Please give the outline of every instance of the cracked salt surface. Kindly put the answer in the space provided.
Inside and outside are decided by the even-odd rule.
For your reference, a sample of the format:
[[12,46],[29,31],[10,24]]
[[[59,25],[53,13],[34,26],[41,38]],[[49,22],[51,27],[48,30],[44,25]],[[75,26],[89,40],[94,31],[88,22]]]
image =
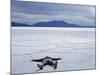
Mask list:
[[[30,73],[41,72],[59,71],[77,70],[84,69],[94,69],[95,67],[95,28],[70,28],[54,29],[33,28],[23,28],[25,27],[19,28],[13,27],[12,30],[12,55],[12,74]],[[37,59],[45,57],[46,56],[48,56],[58,58],[62,58],[62,60],[58,61],[58,66],[56,70],[53,70],[52,67],[46,66],[43,70],[37,71],[38,67],[36,62],[29,62],[33,59]]]

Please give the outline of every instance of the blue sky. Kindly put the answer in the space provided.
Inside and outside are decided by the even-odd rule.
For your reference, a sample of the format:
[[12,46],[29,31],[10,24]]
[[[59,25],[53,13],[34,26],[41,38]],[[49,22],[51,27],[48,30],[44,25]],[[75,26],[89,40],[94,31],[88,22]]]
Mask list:
[[46,21],[59,20],[57,21],[62,20],[66,22],[73,23],[84,26],[86,25],[87,26],[95,26],[95,6],[77,5],[64,4],[48,3],[34,2],[22,1],[18,1],[12,0],[12,5],[11,9],[12,13],[11,12],[12,21],[16,22],[21,23],[33,24],[39,22]]

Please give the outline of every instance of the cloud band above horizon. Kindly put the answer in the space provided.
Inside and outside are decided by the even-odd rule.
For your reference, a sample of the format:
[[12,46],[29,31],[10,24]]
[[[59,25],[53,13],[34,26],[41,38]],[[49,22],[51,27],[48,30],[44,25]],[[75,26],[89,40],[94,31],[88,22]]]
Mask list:
[[36,2],[20,1],[18,1],[12,0],[12,5],[11,9],[12,13],[11,14],[11,20],[15,22],[21,23],[32,24],[39,22],[45,21],[58,20],[62,20],[66,22],[72,23],[84,26],[95,26],[95,6],[82,5],[78,5],[64,4],[50,3]]

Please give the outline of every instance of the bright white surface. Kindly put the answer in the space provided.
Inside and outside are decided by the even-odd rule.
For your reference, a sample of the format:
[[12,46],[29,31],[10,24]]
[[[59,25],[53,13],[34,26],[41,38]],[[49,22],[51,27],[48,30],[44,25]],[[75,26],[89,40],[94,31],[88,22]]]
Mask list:
[[[0,49],[0,61],[1,59],[0,64],[0,75],[9,75],[10,68],[9,63],[10,65],[10,58],[9,60],[10,53],[9,55],[10,49],[9,50],[10,46],[9,42],[10,44],[9,38],[10,40],[10,31],[9,33],[10,29],[9,24],[10,23],[9,19],[10,15],[9,17],[10,12],[9,14],[10,11],[9,9],[10,7],[9,0],[0,0],[0,10],[1,8],[0,14],[0,18],[1,22],[0,20],[1,25],[0,26],[0,36],[1,34],[0,39],[1,37],[0,42],[0,46],[1,44]],[[67,75],[65,74],[70,75],[86,75],[84,74],[89,75],[100,75],[100,59],[99,61],[100,57],[100,37],[99,33],[100,35],[100,9],[99,11],[100,5],[100,1],[98,0],[49,0],[53,2],[56,1],[56,2],[61,1],[63,3],[74,3],[72,4],[76,3],[87,4],[91,4],[92,1],[92,3],[97,5],[97,17],[96,15],[97,19],[97,30],[96,28],[97,32],[97,70],[83,71],[78,71],[68,72],[64,72],[48,73],[41,73],[41,75],[52,75],[50,74],[55,75],[55,74],[60,75]],[[46,0],[40,0],[43,1],[48,1]],[[39,75],[38,73],[37,75]]]
[[[91,69],[95,69],[95,28],[47,28],[43,27],[39,28],[35,27],[20,27],[22,28],[16,27],[18,28],[12,27],[12,62],[12,74],[29,73],[42,72],[59,71],[79,70]],[[54,71],[51,67],[45,66],[43,70],[37,71],[36,70],[38,69],[36,65],[37,65],[36,61],[35,63],[30,61],[33,59],[45,58],[43,57],[48,56],[58,58],[62,58],[62,60],[59,60],[58,63],[58,68],[55,70]]]
[[10,68],[10,26],[9,22],[10,24],[9,18],[10,20],[10,10],[8,9],[10,9],[9,5],[10,7],[9,0],[3,0],[1,1],[0,2],[0,10],[1,8],[0,13],[0,20],[3,20],[1,21],[0,21],[1,25],[0,26],[0,46],[1,44],[0,49],[0,57],[1,61],[0,64],[0,68],[1,72],[0,70],[0,75],[8,75],[10,70],[9,66]]

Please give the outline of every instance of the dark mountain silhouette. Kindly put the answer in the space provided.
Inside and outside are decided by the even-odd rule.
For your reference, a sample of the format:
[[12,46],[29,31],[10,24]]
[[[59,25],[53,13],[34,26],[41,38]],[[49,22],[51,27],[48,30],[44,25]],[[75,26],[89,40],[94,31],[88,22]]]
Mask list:
[[81,27],[79,25],[73,24],[68,23],[63,21],[51,21],[47,22],[39,22],[33,25],[36,27]]
[[32,27],[32,25],[30,25],[22,23],[11,22],[11,26],[16,27]]
[[13,22],[11,24],[12,26],[21,27],[75,27],[88,28],[95,28],[95,26],[81,26],[76,24],[64,22],[65,21],[56,21],[55,19],[55,21],[41,22],[36,23],[32,25],[25,24],[21,23],[17,23]]

